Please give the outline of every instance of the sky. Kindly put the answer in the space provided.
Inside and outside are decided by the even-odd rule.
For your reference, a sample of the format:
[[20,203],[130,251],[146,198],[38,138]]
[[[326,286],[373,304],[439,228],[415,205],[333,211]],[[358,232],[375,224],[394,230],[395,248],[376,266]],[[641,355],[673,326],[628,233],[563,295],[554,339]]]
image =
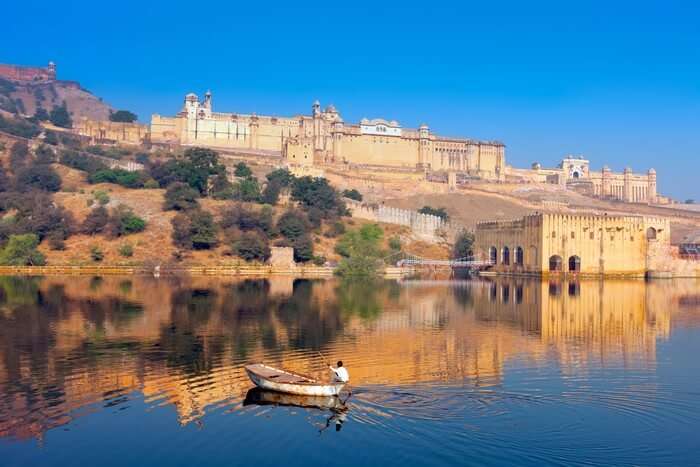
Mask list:
[[565,154],[584,155],[596,171],[606,164],[617,172],[629,165],[636,173],[656,168],[661,192],[682,200],[700,197],[700,2],[586,1],[525,2],[521,1],[361,1],[329,2],[210,0],[202,3],[121,0],[117,2],[45,1],[11,2],[3,6],[3,38],[0,42],[0,62],[40,66],[53,59],[60,79],[75,80],[116,108],[133,110],[146,123],[152,113],[172,115],[181,109],[185,93],[212,91],[214,111],[283,115],[309,114],[312,100],[335,104],[346,122],[358,122],[362,117],[396,119],[406,128],[427,123],[436,134],[504,141],[508,164],[527,168],[534,162],[553,167]]

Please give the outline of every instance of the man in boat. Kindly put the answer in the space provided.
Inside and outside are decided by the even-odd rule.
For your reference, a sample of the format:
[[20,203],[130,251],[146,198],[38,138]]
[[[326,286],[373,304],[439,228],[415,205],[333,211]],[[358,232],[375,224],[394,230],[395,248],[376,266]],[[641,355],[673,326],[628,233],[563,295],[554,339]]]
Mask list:
[[329,367],[333,374],[333,382],[336,383],[338,382],[345,383],[349,382],[349,374],[347,370],[343,365],[343,361],[337,361],[337,368],[330,366]]

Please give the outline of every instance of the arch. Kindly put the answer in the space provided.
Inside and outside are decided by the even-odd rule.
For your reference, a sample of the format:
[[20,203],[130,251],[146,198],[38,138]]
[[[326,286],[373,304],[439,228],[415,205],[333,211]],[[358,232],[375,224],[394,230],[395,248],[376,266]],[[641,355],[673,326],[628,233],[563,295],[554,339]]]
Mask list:
[[571,272],[580,272],[581,266],[581,260],[579,256],[574,255],[569,258],[568,263],[569,269],[567,269]]
[[655,240],[657,237],[657,231],[655,228],[651,227],[649,227],[646,232],[647,241],[648,240]]
[[524,252],[522,247],[518,246],[515,251],[515,264],[520,266],[524,265]]
[[505,265],[509,265],[510,263],[510,250],[507,246],[503,248],[502,253],[502,264]]
[[493,265],[497,264],[498,251],[496,247],[492,245],[489,249],[489,260]]
[[563,269],[563,261],[560,255],[552,255],[549,259],[549,270],[552,271],[562,271]]

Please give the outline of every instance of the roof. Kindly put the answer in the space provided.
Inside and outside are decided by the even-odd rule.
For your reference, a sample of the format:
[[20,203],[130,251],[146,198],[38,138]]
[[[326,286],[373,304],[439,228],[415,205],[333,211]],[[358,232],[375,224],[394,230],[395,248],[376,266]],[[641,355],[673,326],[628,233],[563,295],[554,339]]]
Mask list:
[[400,127],[400,124],[395,120],[388,121],[384,119],[379,118],[368,120],[367,118],[363,118],[360,122],[361,125],[376,125],[381,124],[392,127]]
[[681,240],[681,244],[700,244],[700,230],[699,230],[687,235]]

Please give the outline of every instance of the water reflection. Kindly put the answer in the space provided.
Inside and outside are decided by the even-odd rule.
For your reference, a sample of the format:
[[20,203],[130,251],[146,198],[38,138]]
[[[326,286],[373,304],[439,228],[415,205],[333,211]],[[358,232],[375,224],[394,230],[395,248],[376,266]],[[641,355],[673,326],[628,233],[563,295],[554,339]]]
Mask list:
[[655,369],[658,342],[668,340],[675,326],[691,327],[700,324],[697,282],[596,281],[567,283],[514,280],[455,282],[384,282],[376,284],[280,279],[254,280],[195,278],[166,280],[147,278],[30,278],[0,277],[0,438],[42,438],[47,430],[70,423],[86,407],[125,407],[139,393],[150,407],[174,406],[182,426],[201,418],[211,408],[227,407],[233,410],[254,404],[313,406],[328,411],[328,426],[341,427],[348,412],[313,401],[282,400],[282,396],[253,392],[242,365],[259,360],[305,373],[325,376],[325,366],[317,356],[318,349],[331,358],[342,358],[351,371],[353,386],[375,389],[360,391],[359,402],[368,410],[401,413],[400,404],[420,406],[419,396],[401,396],[393,406],[399,388],[425,384],[486,389],[501,385],[504,378],[524,366],[544,366],[556,361],[565,375],[583,379],[591,368],[630,369]]

